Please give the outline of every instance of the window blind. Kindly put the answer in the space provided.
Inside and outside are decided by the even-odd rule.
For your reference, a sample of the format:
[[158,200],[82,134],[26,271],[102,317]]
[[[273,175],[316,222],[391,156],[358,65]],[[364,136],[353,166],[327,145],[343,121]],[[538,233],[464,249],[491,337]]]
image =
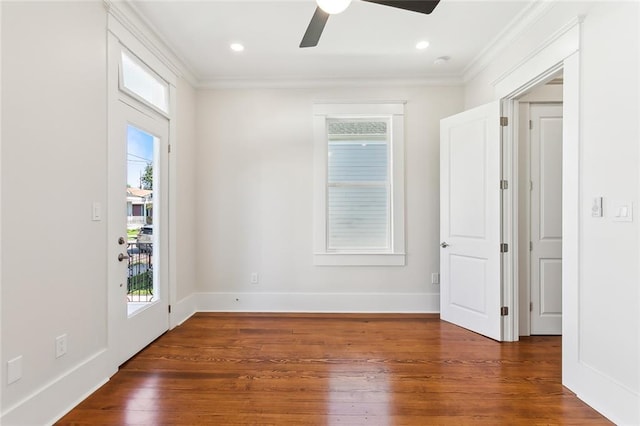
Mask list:
[[327,185],[327,249],[332,250],[387,250],[390,246],[390,165],[388,126],[387,120],[328,120],[328,162]]

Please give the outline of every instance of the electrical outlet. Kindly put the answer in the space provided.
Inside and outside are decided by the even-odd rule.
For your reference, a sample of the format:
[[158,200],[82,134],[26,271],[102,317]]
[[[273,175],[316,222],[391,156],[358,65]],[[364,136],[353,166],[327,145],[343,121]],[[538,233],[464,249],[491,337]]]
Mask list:
[[22,373],[22,355],[12,359],[7,362],[7,384],[11,384],[21,379]]
[[251,272],[250,282],[253,284],[258,284],[259,280],[259,276],[258,273],[254,272],[252,274]]
[[431,283],[434,284],[439,284],[440,282],[440,278],[439,273],[432,273],[431,278]]
[[65,334],[58,336],[55,341],[55,350],[56,358],[58,358],[66,354],[67,352],[67,336],[68,335]]

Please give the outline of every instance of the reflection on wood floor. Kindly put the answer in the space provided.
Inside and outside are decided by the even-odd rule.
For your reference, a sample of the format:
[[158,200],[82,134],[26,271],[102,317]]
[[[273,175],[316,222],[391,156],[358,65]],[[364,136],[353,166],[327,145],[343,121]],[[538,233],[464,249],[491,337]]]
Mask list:
[[362,425],[488,425],[611,424],[561,385],[561,337],[524,337],[519,343],[498,343],[440,320],[434,315],[250,314],[212,314],[200,313],[160,338],[133,358],[106,384],[59,421],[61,425]]

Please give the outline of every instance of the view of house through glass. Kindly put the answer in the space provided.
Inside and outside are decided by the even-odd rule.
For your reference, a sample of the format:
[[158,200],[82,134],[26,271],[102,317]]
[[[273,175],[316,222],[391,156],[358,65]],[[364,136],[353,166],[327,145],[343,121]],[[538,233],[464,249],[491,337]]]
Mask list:
[[128,308],[129,316],[154,301],[157,294],[157,279],[154,270],[154,259],[158,259],[154,233],[154,199],[153,195],[155,179],[154,168],[155,158],[154,149],[158,139],[152,135],[129,124],[127,130],[127,187],[126,191],[127,205],[127,250],[129,255],[128,264],[127,293]]

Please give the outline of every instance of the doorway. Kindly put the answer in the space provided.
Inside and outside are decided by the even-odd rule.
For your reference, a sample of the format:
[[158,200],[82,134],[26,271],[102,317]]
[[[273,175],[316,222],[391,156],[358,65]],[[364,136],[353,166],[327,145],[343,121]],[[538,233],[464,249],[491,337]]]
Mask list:
[[168,84],[121,44],[116,38],[109,35],[109,80],[110,84],[108,170],[108,234],[109,332],[109,344],[115,367],[122,364],[169,329],[169,255],[168,251],[169,221],[169,175],[169,115],[165,114]]
[[[564,300],[563,241],[566,233],[565,226],[568,218],[564,206],[573,200],[563,194],[565,175],[563,152],[568,148],[563,139],[566,132],[563,117],[563,85],[557,83],[562,75],[562,67],[555,67],[512,95],[441,120],[441,215],[441,318],[499,341],[516,341],[519,335],[540,334],[562,334]],[[548,91],[559,93],[556,98],[549,96]],[[520,108],[526,109],[526,115],[517,114]]]
[[562,109],[562,73],[553,76],[550,81],[533,89],[517,99],[518,181],[518,275],[519,335],[562,335],[562,134],[563,130]]

